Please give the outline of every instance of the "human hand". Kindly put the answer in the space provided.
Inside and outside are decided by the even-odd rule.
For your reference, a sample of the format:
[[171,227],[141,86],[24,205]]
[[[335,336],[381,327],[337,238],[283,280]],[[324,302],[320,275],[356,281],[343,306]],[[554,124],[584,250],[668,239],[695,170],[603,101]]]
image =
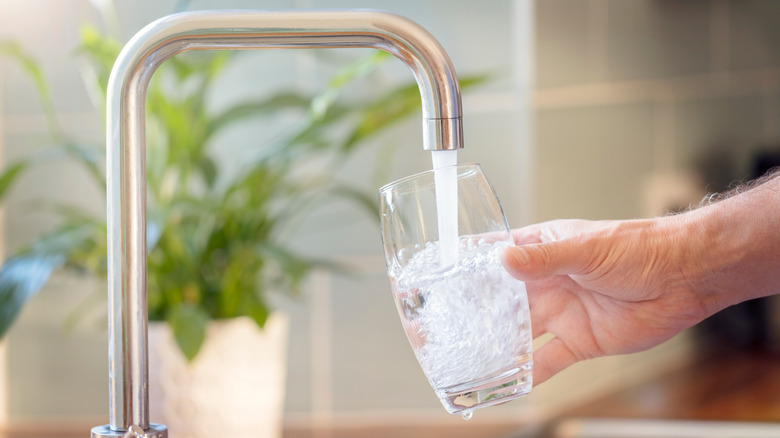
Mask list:
[[575,362],[600,356],[635,352],[655,346],[712,314],[722,306],[697,290],[698,280],[704,274],[703,267],[696,262],[695,231],[681,215],[647,220],[594,222],[579,220],[560,220],[535,225],[512,231],[517,246],[509,248],[504,255],[503,265],[513,277],[526,281],[534,338],[549,332],[555,336],[534,353],[534,383],[539,384]]
[[507,249],[503,262],[508,272],[516,278],[526,281],[534,338],[547,332],[555,336],[534,353],[534,381],[538,384],[577,361],[606,355],[636,352],[657,345],[727,306],[751,299],[780,293],[780,190],[780,171],[717,198],[715,203],[677,215],[643,220],[594,222],[578,220],[557,220],[512,231],[516,246]]

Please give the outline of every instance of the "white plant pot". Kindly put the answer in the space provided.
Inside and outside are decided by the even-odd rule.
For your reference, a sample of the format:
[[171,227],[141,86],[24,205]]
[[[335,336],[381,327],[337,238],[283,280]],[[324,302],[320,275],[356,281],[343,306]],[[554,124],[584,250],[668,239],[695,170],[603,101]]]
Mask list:
[[151,323],[149,329],[150,421],[168,426],[170,438],[211,438],[221,436],[235,438],[277,438],[281,436],[286,370],[286,352],[289,322],[287,316],[276,312],[270,316],[263,331],[251,319],[243,317],[209,323],[204,344],[192,363],[188,363],[176,344],[169,326],[163,323]]

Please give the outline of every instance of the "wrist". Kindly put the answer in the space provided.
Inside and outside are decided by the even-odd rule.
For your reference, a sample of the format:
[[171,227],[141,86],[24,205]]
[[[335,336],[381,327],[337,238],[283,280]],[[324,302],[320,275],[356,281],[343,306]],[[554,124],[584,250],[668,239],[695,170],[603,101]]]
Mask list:
[[735,196],[679,216],[687,234],[685,256],[691,286],[700,295],[710,314],[739,302],[780,292],[780,177],[760,186]]
[[741,257],[745,250],[745,238],[741,233],[730,230],[732,218],[723,214],[720,208],[709,206],[680,216],[684,236],[682,254],[684,276],[688,282],[688,286],[700,300],[705,313],[702,317],[707,317],[727,307],[745,299],[742,294],[735,291],[734,278]]

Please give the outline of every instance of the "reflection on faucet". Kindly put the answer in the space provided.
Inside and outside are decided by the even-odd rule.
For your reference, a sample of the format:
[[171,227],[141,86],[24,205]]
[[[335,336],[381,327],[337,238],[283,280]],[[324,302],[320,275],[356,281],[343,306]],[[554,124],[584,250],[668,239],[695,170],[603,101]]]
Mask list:
[[126,45],[116,62],[109,81],[107,111],[108,243],[110,424],[92,428],[92,437],[122,437],[143,430],[142,436],[152,438],[167,437],[167,427],[150,423],[148,411],[148,384],[146,276],[146,196],[144,103],[148,83],[158,66],[173,55],[192,50],[225,50],[283,48],[374,48],[392,53],[410,68],[420,88],[423,118],[423,146],[425,150],[457,150],[463,146],[460,91],[454,69],[446,53],[433,36],[418,25],[402,17],[382,12],[345,10],[341,11],[291,11],[283,12],[237,11],[206,11],[177,14],[162,18],[143,29]]

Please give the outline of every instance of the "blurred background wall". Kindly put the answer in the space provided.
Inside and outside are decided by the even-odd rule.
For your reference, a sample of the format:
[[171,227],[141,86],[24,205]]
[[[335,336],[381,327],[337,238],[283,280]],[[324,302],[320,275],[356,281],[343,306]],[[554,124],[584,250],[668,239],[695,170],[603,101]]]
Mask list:
[[[277,0],[191,1],[191,8],[383,8],[410,17],[430,30],[448,51],[460,75],[492,73],[490,84],[468,92],[464,99],[466,147],[459,160],[481,162],[501,198],[512,226],[561,217],[616,219],[656,215],[694,203],[707,191],[721,189],[733,180],[747,178],[758,150],[777,150],[780,137],[780,3],[770,0],[563,0],[419,1]],[[286,409],[288,421],[392,421],[409,417],[430,421],[461,421],[447,417],[423,376],[401,331],[385,275],[377,224],[346,205],[334,205],[314,218],[295,244],[360,266],[360,279],[316,273],[300,300],[279,297],[277,304],[292,315]],[[107,414],[107,387],[105,319],[99,315],[71,330],[63,330],[64,317],[90,292],[105,285],[57,277],[26,309],[10,335],[7,376],[10,419],[18,421],[77,421],[103,423]],[[72,50],[77,45],[79,23],[101,21],[87,0],[0,0],[0,37],[16,38],[43,63],[62,125],[91,141],[102,142],[103,125],[83,86]],[[637,355],[601,359],[572,367],[522,401],[505,405],[486,415],[539,420],[577,402],[633,380],[646,379],[692,354],[691,336],[685,334],[654,350]],[[104,209],[103,197],[76,168],[54,163],[27,175],[6,206],[5,247],[14,248],[52,224],[46,214],[28,214],[36,199],[53,198],[76,201],[100,214]],[[313,90],[323,86],[333,68],[311,52],[246,52],[224,77],[224,93],[213,97],[214,105],[274,86]],[[385,135],[377,146],[360,153],[346,168],[342,177],[360,187],[372,187],[430,167],[430,158],[420,149],[419,117],[414,117]],[[45,122],[30,82],[14,65],[1,62],[0,135],[4,160],[23,156],[32,148],[46,144]],[[125,39],[145,24],[174,10],[174,0],[158,1],[116,1]],[[258,145],[273,126],[246,126],[227,137],[225,148]],[[386,87],[412,78],[398,62],[385,65],[372,87]],[[387,145],[396,150],[382,182],[367,170]],[[355,59],[349,52],[336,55]]]
[[[534,98],[536,143],[534,221],[567,216],[594,219],[647,217],[696,206],[705,194],[722,191],[762,175],[768,168],[780,165],[780,39],[780,2],[759,0],[737,1],[720,0],[702,1],[554,1],[536,1],[536,83]],[[778,350],[780,309],[777,297],[742,304],[718,314],[693,330],[699,348],[711,345]]]
[[730,182],[751,177],[752,162],[759,151],[779,148],[780,122],[778,87],[780,60],[780,29],[776,24],[780,14],[780,3],[760,0],[736,1],[619,1],[597,0],[568,2],[555,0],[536,2],[537,39],[535,109],[537,133],[535,221],[565,216],[584,216],[590,218],[629,218],[662,213],[665,208],[687,206],[687,199],[670,199],[671,205],[656,201],[659,192],[668,192],[667,186],[688,185],[691,199],[700,192],[723,190]]

